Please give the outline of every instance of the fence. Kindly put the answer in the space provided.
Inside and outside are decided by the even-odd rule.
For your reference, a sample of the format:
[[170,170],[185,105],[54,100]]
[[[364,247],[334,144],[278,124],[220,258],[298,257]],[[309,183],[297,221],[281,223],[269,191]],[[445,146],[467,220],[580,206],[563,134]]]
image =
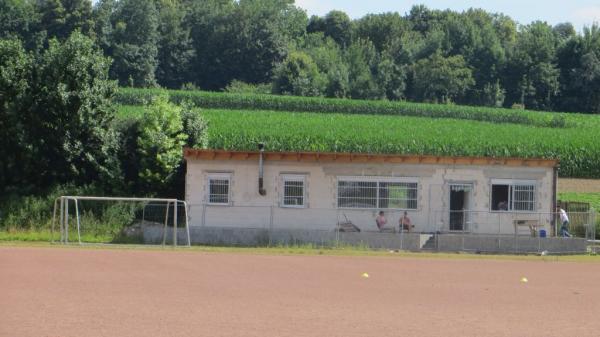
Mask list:
[[[570,229],[575,238],[571,240],[556,237],[560,229],[557,213],[531,212],[444,211],[407,211],[414,226],[410,231],[400,231],[399,221],[405,212],[401,210],[385,210],[386,225],[380,231],[375,222],[379,209],[295,208],[285,208],[272,205],[254,206],[221,206],[198,204],[189,206],[188,212],[191,222],[192,241],[199,243],[246,245],[265,245],[310,243],[324,245],[357,244],[380,248],[421,250],[425,249],[459,251],[544,252],[581,252],[582,242],[595,237],[595,214],[593,210],[569,214],[572,220]],[[148,225],[164,221],[165,206],[148,204],[144,209],[144,222]],[[578,248],[572,248],[574,241],[578,244]]]

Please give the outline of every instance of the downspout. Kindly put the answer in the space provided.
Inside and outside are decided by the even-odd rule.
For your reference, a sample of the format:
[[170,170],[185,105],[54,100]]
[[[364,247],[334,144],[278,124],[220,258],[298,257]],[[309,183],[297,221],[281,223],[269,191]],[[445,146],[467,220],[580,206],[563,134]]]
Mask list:
[[264,174],[264,170],[263,165],[264,167],[263,160],[264,150],[264,146],[263,142],[258,144],[259,152],[259,175],[258,182],[259,186],[258,191],[261,196],[265,196],[266,195],[266,191],[264,188],[264,180],[263,178]]
[[556,225],[556,218],[557,196],[557,192],[558,174],[559,166],[558,164],[553,167],[553,176],[552,197],[552,205],[551,214],[553,214],[551,223],[554,234],[556,236],[558,235]]

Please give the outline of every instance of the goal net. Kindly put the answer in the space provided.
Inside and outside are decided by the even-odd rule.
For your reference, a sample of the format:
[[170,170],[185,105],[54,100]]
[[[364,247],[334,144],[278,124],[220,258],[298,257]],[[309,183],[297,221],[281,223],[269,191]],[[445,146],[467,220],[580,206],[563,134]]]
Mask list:
[[52,242],[58,241],[64,244],[75,242],[81,244],[117,244],[121,243],[138,244],[149,243],[154,244],[191,245],[186,201],[176,199],[144,198],[81,196],[61,196],[55,200],[52,224]]

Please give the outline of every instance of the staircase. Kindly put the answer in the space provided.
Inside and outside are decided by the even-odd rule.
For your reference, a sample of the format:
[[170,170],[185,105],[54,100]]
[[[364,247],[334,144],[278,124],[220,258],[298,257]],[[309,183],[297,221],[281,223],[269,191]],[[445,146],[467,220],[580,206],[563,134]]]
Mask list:
[[432,251],[436,250],[436,235],[434,234],[421,234],[420,237],[420,249],[423,250],[428,250]]

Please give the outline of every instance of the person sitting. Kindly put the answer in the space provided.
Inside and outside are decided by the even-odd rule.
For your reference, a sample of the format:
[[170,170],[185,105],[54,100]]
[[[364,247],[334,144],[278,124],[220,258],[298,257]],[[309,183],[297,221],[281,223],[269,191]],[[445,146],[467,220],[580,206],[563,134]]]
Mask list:
[[376,218],[376,224],[379,230],[382,231],[387,223],[387,221],[386,219],[383,211],[380,211],[378,216]]
[[411,221],[407,214],[407,211],[404,211],[404,213],[402,217],[400,218],[399,223],[400,231],[407,230],[405,231],[410,232],[413,227],[414,229],[414,226]]

